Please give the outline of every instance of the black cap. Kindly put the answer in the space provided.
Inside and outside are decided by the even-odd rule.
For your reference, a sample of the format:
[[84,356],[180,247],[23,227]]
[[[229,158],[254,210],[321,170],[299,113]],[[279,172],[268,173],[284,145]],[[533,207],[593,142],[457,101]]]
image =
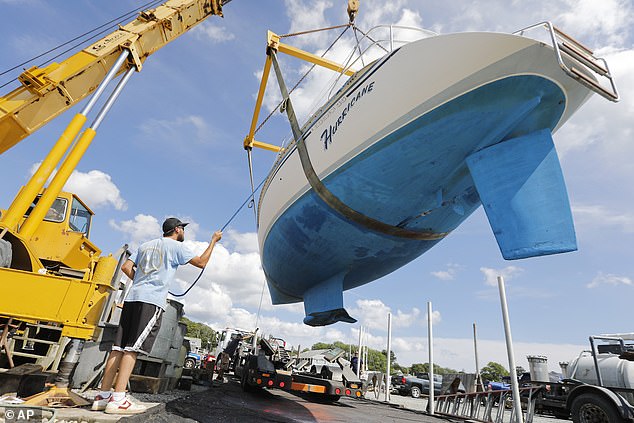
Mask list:
[[179,226],[184,228],[185,226],[189,224],[190,223],[185,223],[181,222],[178,218],[171,217],[167,219],[163,223],[162,227],[164,235],[165,234],[172,232],[175,228]]

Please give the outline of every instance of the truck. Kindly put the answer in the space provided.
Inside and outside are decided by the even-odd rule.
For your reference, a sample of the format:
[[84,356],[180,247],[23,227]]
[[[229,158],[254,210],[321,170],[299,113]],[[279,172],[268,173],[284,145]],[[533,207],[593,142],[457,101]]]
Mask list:
[[235,352],[233,359],[235,376],[239,378],[241,387],[246,393],[262,388],[290,390],[292,385],[292,371],[289,364],[290,356],[285,347],[285,342],[278,338],[269,337],[268,339],[262,338],[257,340],[257,331],[249,337],[243,338]]
[[[419,398],[423,394],[429,394],[429,373],[424,372],[422,373],[417,373],[412,376],[401,375],[392,378],[392,382],[393,388],[401,395],[410,395],[414,398]],[[443,379],[442,375],[438,374],[434,374],[434,394],[439,395],[442,393]]]
[[[80,356],[85,341],[97,337],[101,326],[116,312],[116,301],[122,300],[125,288],[121,283],[121,265],[129,255],[126,245],[113,255],[106,255],[90,240],[93,212],[77,195],[61,190],[93,140],[100,125],[132,74],[140,71],[149,56],[209,17],[222,15],[222,6],[231,0],[169,0],[157,7],[140,12],[137,18],[61,62],[27,69],[17,78],[22,85],[0,98],[0,155],[84,99],[91,96],[81,111],[77,113],[27,183],[20,190],[9,207],[0,213],[0,329],[17,330],[17,335],[8,342],[18,339],[24,344],[31,342],[50,349],[45,355],[56,354],[50,361],[50,370],[58,370],[56,386],[42,398],[35,398],[31,404],[47,404],[46,397],[71,398],[71,404],[85,404],[82,399],[67,389],[69,378]],[[122,76],[117,85],[90,125],[82,132],[89,115],[108,84],[118,76]],[[7,347],[5,354],[9,367],[13,366],[13,356],[33,360],[33,354]],[[35,334],[45,331],[57,333],[54,338],[29,337],[30,327]]]
[[311,357],[291,357],[283,339],[270,336],[266,338],[258,338],[254,336],[244,339],[237,349],[233,360],[235,376],[239,379],[243,391],[250,392],[263,388],[274,389],[280,389],[306,395],[309,399],[326,402],[336,402],[343,396],[354,398],[361,398],[363,394],[362,390],[363,386],[350,367],[349,362],[343,358],[345,352],[339,348],[333,348],[322,353],[323,360],[318,362]]
[[[227,327],[220,333],[217,346],[212,354],[215,358],[209,367],[215,368],[219,368],[220,363],[221,363],[226,350],[231,341],[238,338],[245,339],[251,339],[254,333],[254,332],[236,328]],[[235,366],[235,361],[236,355],[232,354],[228,357],[229,361],[229,369],[227,370],[233,371]],[[244,342],[240,342],[241,347]]]
[[[537,411],[545,412],[560,418],[572,418],[574,423],[594,422],[609,423],[634,422],[634,363],[634,344],[626,344],[621,336],[589,336],[591,349],[581,352],[579,356],[569,363],[566,371],[567,375],[561,382],[544,384],[544,388],[540,392],[535,405]],[[596,340],[609,342],[598,346]]]
[[330,402],[336,402],[343,396],[354,398],[362,398],[364,387],[362,382],[353,371],[348,360],[344,359],[345,351],[340,348],[336,347],[319,353],[322,359],[318,361],[315,357],[299,358],[293,362],[293,383],[292,390],[308,393],[314,397]]

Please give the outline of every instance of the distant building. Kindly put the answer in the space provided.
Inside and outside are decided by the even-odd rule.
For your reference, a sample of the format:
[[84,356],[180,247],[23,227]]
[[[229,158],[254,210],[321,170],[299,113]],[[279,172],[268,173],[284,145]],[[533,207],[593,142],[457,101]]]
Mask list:
[[188,340],[190,344],[190,351],[194,353],[201,353],[202,351],[202,341],[200,338],[188,337],[184,337],[184,339]]

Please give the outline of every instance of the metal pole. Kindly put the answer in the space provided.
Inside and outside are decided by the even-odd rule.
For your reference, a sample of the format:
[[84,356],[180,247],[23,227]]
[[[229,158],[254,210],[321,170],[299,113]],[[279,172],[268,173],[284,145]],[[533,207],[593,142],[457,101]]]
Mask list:
[[504,281],[503,277],[499,276],[497,278],[501,305],[505,332],[507,352],[510,371],[511,383],[513,398],[513,404],[517,423],[523,423],[523,419],[519,389],[515,364],[514,355],[510,325],[507,302],[506,297]]
[[475,388],[477,392],[479,387],[481,387],[484,391],[479,369],[478,351],[477,344],[477,337],[476,324],[474,321],[473,326],[473,339],[474,343],[475,365],[475,373],[476,371]]
[[430,415],[435,415],[434,380],[434,369],[433,346],[433,340],[432,317],[432,303],[428,301],[427,305],[428,321],[428,343],[429,365],[429,389],[428,410]]
[[[129,49],[124,49],[121,53],[112,67],[108,72],[102,81],[93,95],[85,106],[80,113],[85,116],[88,115],[98,99],[102,94],[109,83],[116,75],[122,65],[127,58],[130,53]],[[132,68],[136,70],[135,66],[130,68]]]
[[363,326],[360,326],[359,331],[359,338],[357,354],[357,362],[356,375],[358,379],[360,376],[360,371],[361,351],[362,342],[363,330]]
[[34,233],[42,221],[60,192],[75,169],[95,136],[98,128],[134,72],[137,70],[134,66],[128,69],[98,113],[90,127],[86,129],[77,142],[70,150],[47,188],[42,195],[37,204],[21,227],[19,233],[26,238],[30,238]]
[[364,351],[363,368],[366,373],[368,369],[368,335],[369,334],[365,333],[364,347]]
[[390,403],[390,390],[391,380],[390,376],[391,360],[391,312],[388,312],[388,323],[387,346],[387,364],[385,377],[386,381],[385,386],[385,401]]
[[121,66],[129,54],[129,50],[123,50],[121,54],[113,66],[108,72],[87,104],[81,112],[75,115],[51,150],[42,162],[34,174],[18,194],[7,211],[2,217],[2,222],[8,227],[12,229],[16,229],[18,223],[41,190],[52,173],[70,147],[86,121],[86,117],[109,83],[115,76]]

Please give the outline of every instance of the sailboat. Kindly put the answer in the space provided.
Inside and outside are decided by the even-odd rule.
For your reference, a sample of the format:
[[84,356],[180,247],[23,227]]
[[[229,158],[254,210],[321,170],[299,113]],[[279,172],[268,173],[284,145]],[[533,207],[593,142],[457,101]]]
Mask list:
[[[303,301],[306,315],[304,323],[314,326],[356,321],[344,308],[343,292],[381,278],[424,254],[454,230],[482,204],[504,259],[512,260],[577,250],[574,226],[564,179],[552,136],[595,92],[613,102],[620,99],[606,61],[549,22],[543,22],[511,34],[487,32],[476,32],[433,35],[400,46],[390,38],[384,55],[355,72],[301,127],[298,123],[275,55],[293,51],[271,34],[263,84],[273,63],[295,139],[281,150],[264,183],[258,205],[258,235],[262,265],[274,305]],[[527,36],[535,31],[545,34],[546,42]],[[325,63],[326,67],[345,73],[350,68]],[[253,130],[245,142],[253,142]]]

